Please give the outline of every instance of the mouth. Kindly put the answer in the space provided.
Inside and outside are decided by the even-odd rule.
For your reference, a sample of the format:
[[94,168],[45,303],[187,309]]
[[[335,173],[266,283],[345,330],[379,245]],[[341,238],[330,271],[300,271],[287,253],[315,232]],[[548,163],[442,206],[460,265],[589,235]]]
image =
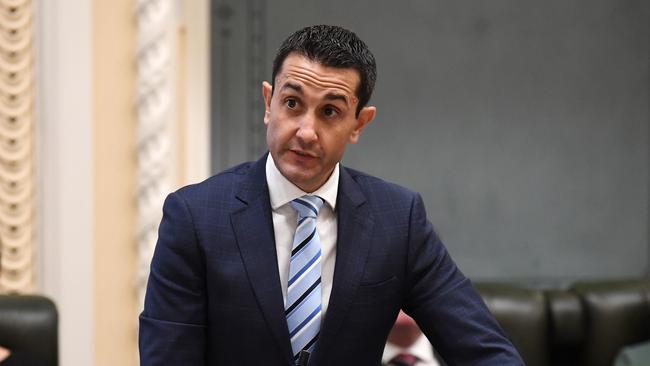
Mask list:
[[302,158],[316,158],[317,156],[313,154],[306,151],[295,149],[290,149],[291,152],[298,156]]
[[290,149],[291,157],[292,155],[292,160],[296,163],[302,165],[306,164],[310,165],[317,161],[318,157],[316,154],[306,151],[298,149]]

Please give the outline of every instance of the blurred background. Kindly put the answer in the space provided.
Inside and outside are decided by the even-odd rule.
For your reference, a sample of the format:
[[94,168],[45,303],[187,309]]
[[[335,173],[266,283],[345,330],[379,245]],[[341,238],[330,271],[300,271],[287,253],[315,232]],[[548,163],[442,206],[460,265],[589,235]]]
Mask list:
[[650,277],[650,127],[649,89],[650,2],[640,0],[450,1],[136,0],[0,0],[0,236],[3,241],[0,292],[45,295],[55,301],[59,314],[59,357],[61,365],[137,365],[137,320],[164,196],[179,186],[199,181],[238,162],[258,159],[265,151],[261,81],[269,79],[274,52],[284,38],[303,26],[320,23],[337,24],[353,30],[366,42],[377,58],[378,79],[372,101],[379,113],[356,146],[350,146],[343,164],[401,184],[421,193],[431,221],[462,270],[473,280],[522,284],[536,288],[563,288],[576,281]]

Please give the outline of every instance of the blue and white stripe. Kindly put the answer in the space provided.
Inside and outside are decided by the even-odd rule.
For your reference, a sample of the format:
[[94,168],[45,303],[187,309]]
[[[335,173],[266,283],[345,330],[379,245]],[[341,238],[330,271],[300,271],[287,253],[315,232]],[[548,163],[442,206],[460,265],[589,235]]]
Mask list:
[[292,201],[291,205],[298,213],[298,226],[294,237],[291,256],[285,313],[290,334],[293,353],[296,360],[303,349],[313,352],[319,333],[322,307],[321,300],[321,253],[320,240],[316,228],[316,221],[318,213],[324,203],[323,199],[317,196],[307,195]]

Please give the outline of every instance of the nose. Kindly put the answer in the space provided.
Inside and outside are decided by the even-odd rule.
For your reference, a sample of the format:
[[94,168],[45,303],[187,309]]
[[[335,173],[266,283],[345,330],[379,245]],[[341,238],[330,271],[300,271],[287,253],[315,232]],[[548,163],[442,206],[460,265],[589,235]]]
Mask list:
[[316,130],[316,118],[312,114],[304,115],[299,124],[298,129],[296,132],[296,136],[302,144],[311,144],[315,142],[318,138]]

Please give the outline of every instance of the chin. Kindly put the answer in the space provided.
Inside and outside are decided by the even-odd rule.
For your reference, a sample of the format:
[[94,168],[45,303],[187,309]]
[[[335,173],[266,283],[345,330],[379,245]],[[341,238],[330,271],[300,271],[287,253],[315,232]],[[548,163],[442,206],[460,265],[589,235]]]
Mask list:
[[301,176],[297,176],[295,175],[288,178],[292,183],[308,193],[310,193],[308,189],[307,191],[305,188],[310,186],[311,185],[311,181]]
[[298,167],[294,167],[288,166],[290,167],[283,166],[278,168],[284,177],[288,180],[295,185],[299,186],[303,186],[307,180],[304,176],[304,172]]

